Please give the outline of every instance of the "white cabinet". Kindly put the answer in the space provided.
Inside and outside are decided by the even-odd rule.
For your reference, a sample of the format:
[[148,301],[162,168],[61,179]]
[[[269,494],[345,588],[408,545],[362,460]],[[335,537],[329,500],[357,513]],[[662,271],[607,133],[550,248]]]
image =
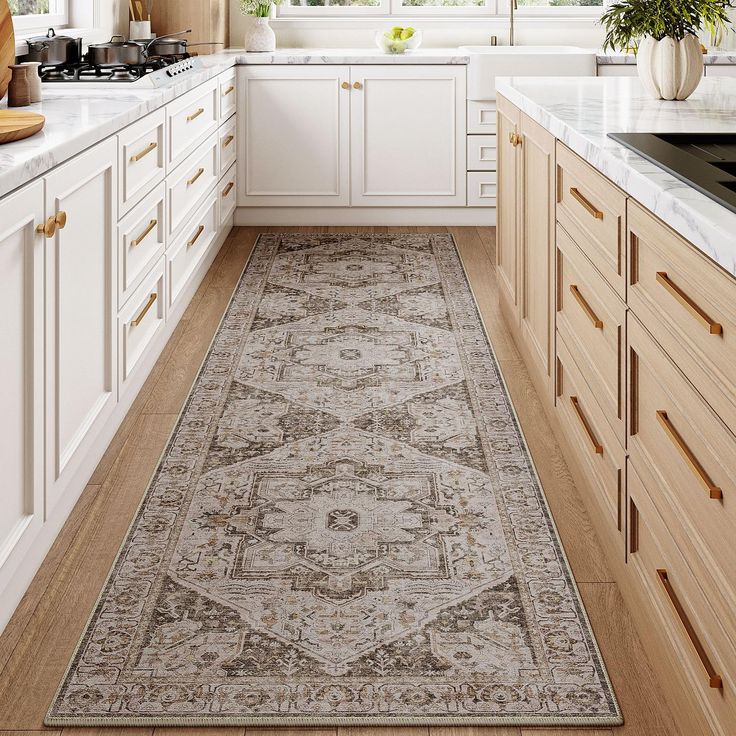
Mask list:
[[239,138],[239,205],[244,206],[349,206],[349,149],[350,67],[326,65],[298,68],[287,65],[271,67],[239,67],[238,114]]
[[115,406],[117,357],[115,328],[116,304],[117,145],[114,138],[101,143],[46,176],[46,217],[57,217],[59,226],[54,237],[46,241],[46,504],[48,513],[63,495],[91,443]]
[[0,591],[12,572],[2,568],[11,554],[20,550],[35,533],[44,520],[43,490],[43,335],[44,328],[43,237],[35,232],[36,224],[43,222],[43,183],[39,181],[0,201],[0,350],[0,466],[3,470],[0,485]]

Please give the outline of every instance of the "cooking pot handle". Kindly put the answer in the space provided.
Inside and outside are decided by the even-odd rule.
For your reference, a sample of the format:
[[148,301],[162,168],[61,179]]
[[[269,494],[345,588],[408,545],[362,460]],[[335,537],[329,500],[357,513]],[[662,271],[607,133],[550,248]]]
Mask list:
[[120,34],[115,34],[111,36],[110,43],[114,42],[117,39],[121,40],[122,42],[126,42],[126,38],[124,35]]
[[44,42],[38,41],[33,41],[26,39],[26,42],[28,46],[28,53],[34,52],[38,53],[49,48],[49,44]]

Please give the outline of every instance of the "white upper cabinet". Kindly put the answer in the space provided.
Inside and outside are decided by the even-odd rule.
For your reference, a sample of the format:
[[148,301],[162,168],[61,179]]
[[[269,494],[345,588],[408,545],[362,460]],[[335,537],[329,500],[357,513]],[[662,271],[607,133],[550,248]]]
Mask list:
[[239,87],[238,94],[240,139],[239,168],[239,205],[245,206],[349,206],[349,141],[350,67],[323,65],[303,68],[291,66],[239,67]]
[[466,206],[466,103],[465,68],[452,66],[381,66],[352,66],[351,110],[352,204],[359,206]]

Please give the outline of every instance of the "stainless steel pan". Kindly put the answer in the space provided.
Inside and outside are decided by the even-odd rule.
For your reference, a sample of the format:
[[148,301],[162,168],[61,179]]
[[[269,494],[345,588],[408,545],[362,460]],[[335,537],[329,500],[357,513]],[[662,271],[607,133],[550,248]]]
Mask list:
[[131,65],[143,65],[146,61],[147,57],[145,44],[137,41],[126,40],[124,36],[114,35],[109,42],[88,45],[87,61],[91,64],[98,66]]
[[45,65],[77,64],[82,58],[82,39],[55,34],[54,28],[50,28],[45,36],[37,36],[26,39],[27,51],[20,55],[23,61],[34,62],[39,62]]

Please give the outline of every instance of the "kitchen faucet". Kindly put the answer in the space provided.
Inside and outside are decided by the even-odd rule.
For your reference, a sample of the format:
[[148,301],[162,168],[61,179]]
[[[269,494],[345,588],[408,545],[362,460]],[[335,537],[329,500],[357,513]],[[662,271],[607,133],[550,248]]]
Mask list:
[[518,8],[518,0],[510,0],[510,18],[509,41],[509,45],[513,46],[515,42],[515,12]]

